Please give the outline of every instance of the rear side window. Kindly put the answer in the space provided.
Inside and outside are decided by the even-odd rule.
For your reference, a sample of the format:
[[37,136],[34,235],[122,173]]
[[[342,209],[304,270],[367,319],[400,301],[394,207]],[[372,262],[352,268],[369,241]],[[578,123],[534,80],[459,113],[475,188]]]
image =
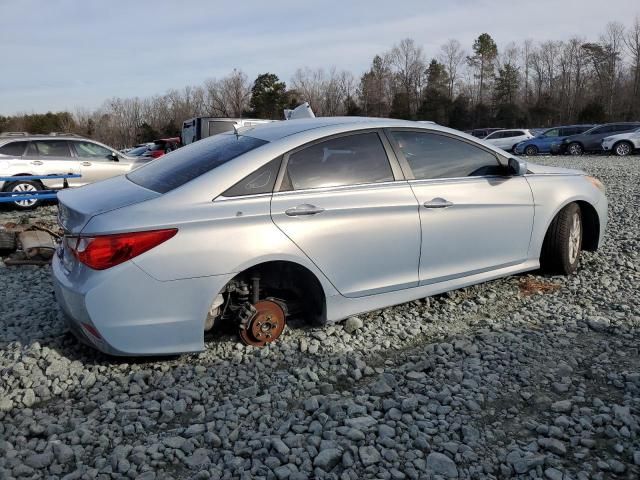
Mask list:
[[327,187],[375,183],[395,180],[383,145],[377,133],[373,132],[333,138],[310,146],[294,153],[289,156],[286,175],[282,190],[300,190]]
[[56,157],[58,158],[63,157],[71,157],[70,149],[67,141],[59,140],[42,140],[31,142],[28,153],[28,155],[36,155],[41,158]]
[[591,128],[593,127],[585,126],[583,127],[576,127],[576,132],[574,133],[579,134],[585,132]]
[[393,131],[392,134],[409,165],[416,179],[454,178],[472,176],[497,175],[501,173],[501,167],[496,157],[491,153],[470,143],[443,135],[422,132],[402,131]]
[[282,157],[273,160],[249,175],[222,194],[225,197],[234,197],[270,193],[273,191],[278,172],[281,165]]
[[167,193],[235,158],[269,142],[248,136],[220,135],[194,143],[165,155],[127,174],[127,178],[133,182],[145,188],[161,193]]
[[27,146],[28,142],[22,141],[18,141],[16,142],[11,142],[4,145],[0,148],[0,154],[9,156],[18,157],[23,155]]

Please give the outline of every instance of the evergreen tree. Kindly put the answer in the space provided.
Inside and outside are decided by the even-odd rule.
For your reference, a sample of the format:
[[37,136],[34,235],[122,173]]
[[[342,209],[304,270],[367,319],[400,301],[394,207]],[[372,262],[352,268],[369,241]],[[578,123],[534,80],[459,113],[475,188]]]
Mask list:
[[283,111],[287,106],[288,100],[286,93],[286,84],[280,81],[276,74],[269,73],[265,73],[257,76],[251,91],[251,98],[249,104],[253,115],[259,118],[272,119],[282,119]]
[[490,35],[486,33],[482,33],[475,41],[473,45],[473,49],[474,55],[467,58],[469,65],[477,69],[476,76],[479,80],[478,98],[477,99],[478,103],[483,103],[484,99],[484,94],[487,87],[488,81],[494,74],[495,62],[498,52],[497,45]]

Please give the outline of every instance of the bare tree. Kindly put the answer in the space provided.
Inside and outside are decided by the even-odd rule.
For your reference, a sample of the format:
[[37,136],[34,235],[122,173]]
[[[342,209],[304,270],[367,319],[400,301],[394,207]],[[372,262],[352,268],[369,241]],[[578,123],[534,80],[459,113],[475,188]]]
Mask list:
[[640,15],[636,16],[632,26],[624,38],[625,47],[630,58],[633,79],[631,88],[632,100],[629,106],[629,113],[632,118],[637,117],[640,113]]
[[408,38],[403,40],[397,45],[387,54],[388,62],[395,75],[401,91],[406,95],[407,110],[410,114],[414,114],[417,110],[425,78],[426,62],[422,48],[416,45],[413,39]]
[[445,65],[445,67],[448,79],[448,97],[453,100],[455,83],[458,79],[459,73],[459,69],[463,62],[467,54],[461,46],[460,42],[455,39],[449,39],[446,43],[441,46],[441,52],[438,58],[441,63]]

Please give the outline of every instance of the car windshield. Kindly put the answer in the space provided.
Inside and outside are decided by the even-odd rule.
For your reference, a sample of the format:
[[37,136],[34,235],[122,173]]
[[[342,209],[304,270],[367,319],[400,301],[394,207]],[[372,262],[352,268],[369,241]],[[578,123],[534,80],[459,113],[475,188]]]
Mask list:
[[154,161],[131,172],[126,176],[129,180],[145,188],[161,193],[166,193],[192,180],[245,153],[255,149],[267,143],[263,140],[251,137],[232,134],[221,134],[194,143],[165,155]]
[[140,146],[142,147],[137,147],[127,152],[126,155],[133,156],[139,156],[146,152],[149,148],[146,146]]

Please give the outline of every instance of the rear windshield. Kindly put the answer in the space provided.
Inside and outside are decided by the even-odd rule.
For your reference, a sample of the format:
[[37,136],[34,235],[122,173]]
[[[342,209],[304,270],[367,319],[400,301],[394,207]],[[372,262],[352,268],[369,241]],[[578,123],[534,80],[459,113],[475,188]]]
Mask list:
[[161,193],[166,193],[227,162],[269,142],[251,137],[232,135],[219,135],[194,143],[165,155],[127,174],[127,178],[133,182],[145,188]]

